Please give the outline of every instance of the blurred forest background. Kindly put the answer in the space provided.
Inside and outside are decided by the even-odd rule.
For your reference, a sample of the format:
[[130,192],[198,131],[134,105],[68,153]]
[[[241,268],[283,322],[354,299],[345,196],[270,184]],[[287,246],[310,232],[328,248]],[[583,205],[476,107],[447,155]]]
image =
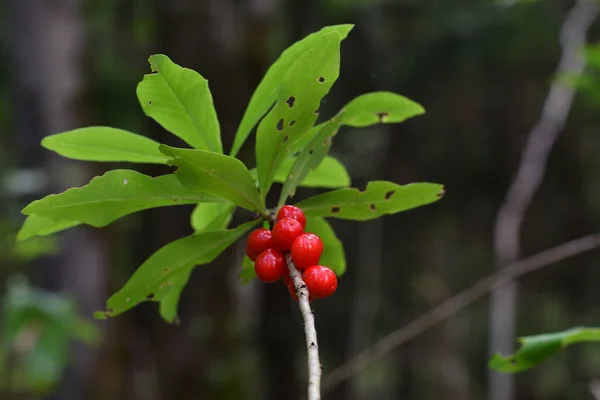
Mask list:
[[[538,120],[561,54],[559,31],[573,3],[565,0],[512,1],[480,0],[4,0],[0,1],[0,292],[4,296],[0,349],[0,399],[77,400],[296,399],[305,391],[306,353],[300,314],[283,286],[237,283],[244,243],[220,256],[212,265],[196,269],[181,298],[179,325],[170,326],[160,319],[155,303],[144,304],[111,321],[92,321],[92,316],[145,258],[166,243],[191,232],[188,206],[151,210],[132,215],[103,229],[82,228],[15,244],[15,236],[24,218],[19,212],[29,201],[81,184],[111,168],[132,166],[69,161],[44,150],[39,143],[43,136],[87,125],[111,125],[176,145],[181,144],[143,114],[135,94],[136,85],[149,70],[148,55],[163,52],[179,64],[196,70],[209,80],[221,124],[225,149],[229,148],[247,102],[269,64],[290,44],[327,24],[354,23],[356,27],[342,44],[341,76],[323,105],[321,115],[327,118],[355,96],[368,91],[390,90],[407,96],[425,106],[427,114],[398,125],[379,125],[363,130],[344,129],[337,137],[331,153],[346,165],[357,188],[377,178],[401,183],[428,181],[446,184],[446,198],[432,205],[367,223],[331,221],[346,247],[348,267],[333,298],[314,303],[324,375],[357,352],[495,270],[498,263],[493,244],[495,218],[517,169],[529,133]],[[326,399],[484,399],[489,397],[490,305],[487,297],[396,350],[328,394]],[[544,179],[524,217],[520,252],[524,257],[599,229],[600,221],[600,100],[590,70],[550,156]],[[576,325],[600,326],[600,255],[597,250],[554,265],[520,279],[515,330],[511,337],[564,329]],[[600,345],[575,346],[533,370],[516,376],[515,394],[496,400],[557,399],[594,399],[593,383],[600,375]],[[40,341],[46,349],[17,374],[15,364]],[[139,165],[134,168],[152,176],[166,172],[164,167]],[[253,144],[248,143],[240,155],[251,167]],[[600,23],[589,30],[589,43],[598,39]],[[35,323],[21,323],[30,314],[46,316]],[[66,320],[79,323],[73,331],[64,330]],[[298,198],[313,193],[303,189]]]

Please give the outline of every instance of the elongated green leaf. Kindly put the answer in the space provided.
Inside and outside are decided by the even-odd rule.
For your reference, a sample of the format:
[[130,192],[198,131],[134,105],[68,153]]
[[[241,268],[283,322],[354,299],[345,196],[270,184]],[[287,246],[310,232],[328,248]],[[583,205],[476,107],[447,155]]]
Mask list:
[[425,111],[423,107],[417,103],[403,96],[394,93],[381,91],[365,94],[354,99],[343,108],[342,124],[354,127],[366,127],[378,123],[397,123],[405,121],[407,119],[424,113]]
[[161,302],[160,314],[168,321],[172,322],[176,316],[176,305],[179,294],[185,285],[194,266],[210,263],[230,245],[255,225],[257,223],[253,221],[241,225],[231,230],[225,230],[202,232],[176,240],[164,246],[148,258],[135,272],[123,287],[108,300],[106,311],[96,313],[95,317],[101,319],[118,315],[128,310],[143,301],[150,300]]
[[233,204],[225,202],[220,203],[218,202],[209,202],[205,203],[199,203],[195,208],[191,216],[191,225],[196,232],[214,230],[225,229],[231,221],[236,206]]
[[415,102],[407,98],[397,94],[389,92],[374,92],[362,95],[354,99],[341,109],[338,114],[328,121],[315,126],[305,135],[302,136],[291,144],[291,153],[302,151],[314,137],[327,124],[338,118],[342,119],[341,126],[362,127],[366,127],[378,123],[398,123],[415,116],[423,114],[425,112],[422,106]]
[[230,155],[234,156],[238,153],[243,144],[253,129],[259,121],[267,112],[276,100],[280,84],[289,68],[297,61],[299,57],[315,45],[319,38],[331,32],[338,32],[342,41],[353,27],[353,25],[346,24],[326,27],[317,32],[311,34],[299,41],[295,43],[283,52],[279,58],[273,63],[256,89],[249,103],[236,134]]
[[175,174],[182,184],[190,190],[201,191],[219,196],[233,203],[250,210],[266,213],[257,192],[254,180],[245,165],[236,158],[225,155],[200,150],[180,149],[162,145],[160,149],[165,154],[172,157],[171,164],[178,167]]
[[68,158],[80,160],[93,161],[126,162],[166,164],[168,159],[158,149],[159,143],[143,136],[120,129],[108,127],[86,127],[45,137],[41,142],[44,147]]
[[324,250],[319,262],[319,264],[330,268],[339,276],[343,275],[346,270],[346,262],[344,248],[342,243],[336,235],[333,229],[325,219],[317,217],[307,217],[307,223],[305,231],[313,233],[320,237],[324,246]]
[[570,329],[560,332],[528,336],[519,338],[521,345],[520,349],[515,353],[507,356],[503,356],[497,353],[493,355],[489,363],[489,367],[497,371],[507,373],[514,373],[524,371],[533,367],[542,362],[563,348],[573,344],[585,342],[600,342],[600,328],[586,328],[580,327]]
[[443,197],[444,189],[442,185],[430,183],[416,183],[405,185],[400,185],[385,181],[374,181],[368,183],[366,190],[362,192],[355,188],[345,188],[324,193],[305,200],[297,204],[304,212],[308,216],[334,217],[336,218],[362,221],[376,218],[388,214],[393,214],[437,201]]
[[[299,185],[301,187],[324,188],[339,188],[349,186],[351,182],[350,177],[345,167],[336,159],[327,155],[321,163],[306,176]],[[290,170],[296,159],[295,156],[284,161],[274,177],[274,181],[280,183],[286,182]],[[257,173],[256,169],[251,169],[250,172],[253,178],[257,180]]]
[[261,196],[264,200],[273,181],[274,176],[284,160],[292,155],[290,151],[290,144],[308,132],[314,124],[321,99],[327,94],[339,75],[339,68],[340,56],[339,51],[341,36],[336,31],[317,37],[313,47],[303,54],[289,69],[285,75],[280,87],[276,103],[269,113],[264,117],[258,127],[256,145],[256,159]]
[[35,236],[45,236],[53,234],[63,230],[65,230],[80,224],[78,221],[68,221],[62,220],[56,221],[52,219],[42,217],[38,215],[29,215],[25,220],[17,235],[17,240],[20,241],[26,240]]
[[[336,159],[327,155],[317,167],[311,170],[301,182],[298,186],[304,187],[323,188],[339,188],[349,186],[351,182],[350,177],[345,167]],[[283,183],[286,182],[289,172],[296,159],[295,157],[285,160],[275,176],[275,182]]]
[[194,148],[222,153],[222,147],[219,124],[207,80],[195,71],[181,67],[170,60],[166,55],[152,55],[149,60],[153,73],[145,75],[137,88],[137,95],[145,114],[151,117],[168,131],[178,136]]
[[[320,165],[329,151],[332,144],[333,137],[337,132],[340,126],[341,118],[334,118],[323,125],[323,126],[310,142],[300,153],[295,159],[293,164],[288,173],[283,185],[278,205],[281,206],[285,203],[288,197],[293,197],[296,189],[305,179],[309,173]],[[324,168],[329,167],[325,164]]]
[[192,272],[196,265],[192,263],[192,264],[181,269],[181,271],[173,275],[173,277],[168,280],[163,291],[158,292],[158,298],[153,298],[153,300],[159,302],[159,313],[164,320],[170,323],[176,322],[177,316],[177,310],[180,296],[190,277]]
[[21,212],[27,215],[33,215],[57,221],[77,221],[97,227],[105,226],[117,219],[128,214],[151,208],[184,204],[193,204],[206,201],[224,201],[218,197],[210,194],[193,191],[184,188],[173,174],[153,178],[131,170],[112,170],[101,176],[93,178],[88,185],[78,188],[72,188],[60,194],[50,195],[40,200],[34,201]]

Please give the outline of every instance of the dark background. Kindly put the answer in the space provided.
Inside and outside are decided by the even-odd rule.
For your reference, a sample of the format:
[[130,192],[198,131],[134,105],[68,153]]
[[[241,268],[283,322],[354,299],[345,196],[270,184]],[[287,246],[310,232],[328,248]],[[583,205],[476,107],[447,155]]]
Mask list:
[[[327,24],[350,23],[357,25],[342,45],[341,75],[321,109],[329,117],[354,96],[374,90],[390,90],[407,96],[423,105],[428,113],[399,125],[376,126],[363,130],[343,128],[331,151],[348,167],[354,186],[363,187],[368,180],[384,179],[400,183],[427,181],[446,184],[446,197],[438,203],[368,223],[332,221],[346,248],[348,267],[333,298],[314,303],[324,374],[386,334],[494,271],[493,226],[498,210],[517,168],[528,134],[537,121],[560,55],[558,32],[572,2],[560,0],[511,2],[480,0],[4,0],[0,3],[0,166],[3,238],[0,283],[17,272],[25,272],[35,286],[76,295],[81,314],[89,319],[144,259],[165,243],[190,233],[188,206],[150,210],[127,217],[101,230],[78,228],[59,235],[57,253],[30,260],[10,256],[14,236],[24,218],[19,212],[31,200],[87,182],[92,176],[117,167],[133,168],[150,175],[165,173],[164,167],[85,163],[61,159],[38,145],[43,136],[87,125],[109,125],[141,133],[165,143],[181,144],[142,113],[135,95],[136,85],[149,70],[149,54],[166,53],[176,63],[199,71],[210,83],[227,150],[250,95],[269,65],[286,46]],[[282,285],[239,284],[237,280],[244,243],[225,252],[211,265],[196,269],[181,298],[180,325],[170,326],[160,319],[155,304],[144,304],[113,320],[98,322],[103,338],[99,347],[73,345],[68,369],[52,395],[12,394],[14,398],[72,400],[297,399],[304,391],[306,355],[300,313]],[[392,353],[334,391],[327,399],[487,399],[489,312],[487,297]],[[522,254],[526,256],[597,230],[600,223],[598,104],[581,92],[550,156],[544,180],[526,213],[522,231]],[[520,279],[516,331],[517,336],[600,323],[598,252],[590,252]],[[600,346],[582,345],[568,350],[529,372],[516,376],[516,399],[594,399],[589,387],[600,372]],[[251,140],[239,155],[249,165],[254,165]],[[598,23],[589,33],[593,43],[600,32]],[[312,193],[301,189],[299,198]]]

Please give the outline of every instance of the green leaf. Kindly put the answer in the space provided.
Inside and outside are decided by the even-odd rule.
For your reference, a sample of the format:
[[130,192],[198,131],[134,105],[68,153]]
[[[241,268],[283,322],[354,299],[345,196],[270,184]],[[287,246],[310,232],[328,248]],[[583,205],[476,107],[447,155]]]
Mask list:
[[313,46],[306,52],[289,68],[282,81],[275,106],[271,110],[263,119],[258,127],[256,145],[256,158],[261,197],[265,198],[272,183],[275,174],[285,159],[291,156],[290,145],[311,129],[316,119],[321,100],[329,91],[339,74],[340,55],[339,50],[341,38],[339,33],[335,31],[317,38]]
[[520,349],[516,353],[507,356],[503,356],[497,353],[493,355],[489,363],[489,367],[497,371],[507,373],[514,373],[524,371],[533,367],[553,355],[561,349],[573,344],[584,342],[596,342],[600,341],[600,328],[586,328],[578,327],[559,332],[529,336],[518,338],[521,345]]
[[207,80],[195,71],[180,66],[172,62],[166,55],[152,55],[149,60],[153,73],[145,75],[137,88],[137,95],[145,114],[151,117],[168,131],[178,136],[194,148],[222,153],[222,147],[219,124]]
[[388,214],[393,214],[437,201],[443,197],[444,189],[442,185],[430,183],[416,183],[405,185],[400,185],[385,181],[374,181],[368,183],[366,190],[362,192],[355,188],[345,188],[324,193],[295,204],[302,209],[307,216],[331,217],[361,221],[373,219]]
[[234,204],[223,202],[222,203],[216,202],[209,202],[205,203],[199,203],[195,208],[191,216],[191,224],[195,232],[203,231],[225,229],[231,221],[233,216],[232,214],[236,207]]
[[97,227],[102,227],[125,215],[150,208],[186,204],[193,204],[206,201],[221,201],[221,199],[213,195],[185,189],[173,174],[153,178],[131,170],[112,170],[101,176],[93,178],[87,185],[80,188],[72,188],[60,194],[50,195],[40,200],[35,201],[28,205],[22,212],[27,215],[33,215],[57,221],[77,221]]
[[40,144],[47,149],[54,151],[63,156],[71,159],[91,161],[126,162],[144,163],[167,164],[167,159],[158,149],[159,143],[143,136],[120,129],[108,127],[86,127],[45,137]]
[[337,237],[333,229],[325,219],[317,217],[307,217],[307,223],[305,231],[313,233],[320,237],[324,246],[324,250],[319,262],[320,265],[327,266],[335,272],[338,277],[344,274],[346,270],[346,263],[345,254],[342,242]]
[[308,134],[304,135],[290,145],[292,153],[298,152],[305,148],[314,137],[327,124],[336,119],[342,118],[341,124],[354,127],[366,127],[378,123],[397,123],[402,122],[407,119],[425,113],[424,109],[417,103],[407,98],[397,94],[389,92],[375,92],[362,95],[354,99],[341,109],[335,117],[328,121],[315,126],[310,130]]
[[181,269],[182,270],[167,281],[167,285],[170,289],[165,289],[165,292],[160,299],[156,299],[159,303],[159,314],[167,322],[172,323],[177,320],[177,309],[180,296],[190,277],[192,272],[195,267],[195,263],[188,266]]
[[181,149],[161,145],[160,150],[165,154],[172,157],[171,164],[178,167],[175,174],[182,184],[189,189],[213,194],[221,197],[244,208],[266,214],[256,188],[255,182],[245,165],[239,160],[233,157],[201,150]]
[[240,282],[244,285],[252,281],[256,276],[254,266],[254,262],[247,256],[245,256],[242,262],[242,269],[239,275]]
[[[339,188],[349,186],[351,182],[350,177],[346,169],[342,163],[336,159],[330,156],[326,156],[317,167],[309,172],[298,186],[304,187],[323,188]],[[284,183],[292,166],[297,159],[294,157],[285,160],[281,167],[275,175],[275,182]]]
[[342,124],[354,127],[366,127],[378,123],[397,123],[405,121],[407,119],[424,113],[425,111],[423,107],[417,103],[403,96],[389,92],[374,92],[372,93],[364,94],[354,99],[343,108]]
[[[287,169],[288,173],[286,178],[285,178],[278,205],[281,206],[285,203],[288,197],[293,197],[296,189],[305,179],[309,173],[320,165],[329,151],[332,144],[332,138],[337,132],[340,126],[341,118],[334,118],[326,123],[294,160],[292,167]],[[324,165],[318,176],[327,178],[327,170],[330,166]],[[345,179],[339,183],[349,183],[349,178],[345,168],[338,163],[341,167],[342,173],[345,174]],[[337,180],[335,176],[331,174],[329,182]]]
[[176,305],[178,296],[187,281],[194,266],[210,263],[230,245],[255,225],[257,221],[251,221],[231,230],[225,230],[201,232],[176,240],[164,246],[148,258],[135,272],[123,287],[108,300],[106,311],[96,313],[95,317],[101,319],[118,315],[147,300],[162,302],[160,309],[161,314],[167,321],[172,322],[176,317]]
[[68,221],[62,220],[56,221],[52,219],[39,216],[40,215],[29,215],[25,220],[17,235],[17,241],[23,241],[36,236],[45,236],[53,234],[63,230],[65,230],[80,224],[78,221]]
[[317,32],[311,34],[299,41],[295,43],[283,52],[279,58],[274,62],[268,70],[252,96],[241,122],[238,128],[230,154],[235,157],[252,130],[273,104],[275,102],[280,85],[286,73],[293,64],[297,61],[300,56],[313,47],[320,37],[334,31],[339,33],[341,40],[345,39],[347,35],[353,27],[353,25],[347,24],[326,27]]

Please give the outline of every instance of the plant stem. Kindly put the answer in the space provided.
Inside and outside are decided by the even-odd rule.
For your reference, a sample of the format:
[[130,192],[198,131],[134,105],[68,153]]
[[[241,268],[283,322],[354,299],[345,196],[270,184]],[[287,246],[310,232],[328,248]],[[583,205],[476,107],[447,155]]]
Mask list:
[[308,400],[321,400],[321,392],[320,388],[321,382],[321,366],[319,358],[319,353],[317,339],[317,334],[315,326],[314,315],[310,306],[309,293],[300,273],[296,268],[288,252],[286,259],[291,278],[294,283],[294,287],[299,300],[299,305],[302,316],[304,320],[304,324],[308,359]]

